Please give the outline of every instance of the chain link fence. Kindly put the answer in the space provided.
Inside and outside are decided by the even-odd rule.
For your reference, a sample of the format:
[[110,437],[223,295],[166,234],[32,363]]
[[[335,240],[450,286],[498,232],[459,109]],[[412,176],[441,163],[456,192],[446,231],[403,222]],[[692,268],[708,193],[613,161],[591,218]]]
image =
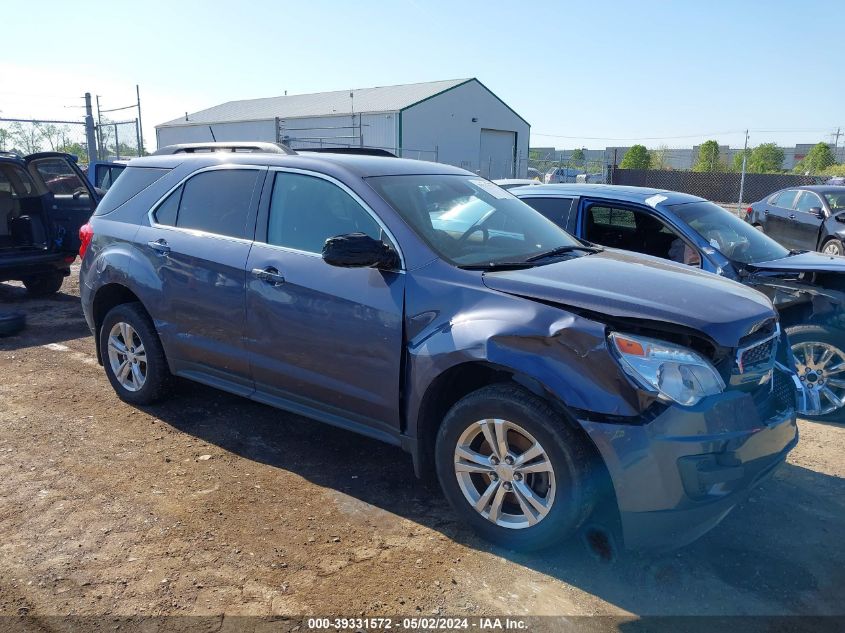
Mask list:
[[16,153],[22,155],[26,155],[44,151],[52,151],[65,152],[76,155],[81,163],[89,163],[88,156],[85,125],[83,121],[35,121],[0,119],[0,151]]
[[[88,154],[85,121],[34,120],[16,119],[0,119],[0,151],[25,155],[47,151],[65,152],[77,156],[80,164],[86,165],[91,162]],[[95,131],[98,156],[93,157],[105,161],[122,160],[140,156],[140,133],[137,120],[116,122],[104,121],[95,126]]]

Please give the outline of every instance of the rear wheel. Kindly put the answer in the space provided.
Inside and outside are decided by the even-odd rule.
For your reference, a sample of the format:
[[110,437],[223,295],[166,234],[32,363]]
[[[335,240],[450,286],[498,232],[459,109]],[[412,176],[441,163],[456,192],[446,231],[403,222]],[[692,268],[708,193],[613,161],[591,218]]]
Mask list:
[[806,408],[799,406],[799,415],[808,419],[836,421],[845,421],[845,335],[842,331],[821,325],[802,325],[789,328],[787,332],[796,364],[796,371],[800,379],[808,400]]
[[821,250],[822,253],[841,256],[845,255],[845,246],[842,241],[838,239],[832,238],[825,242]]
[[101,357],[108,378],[118,396],[124,401],[139,405],[152,404],[168,394],[171,381],[171,377],[164,352],[152,322],[140,303],[130,303],[117,306],[108,312],[99,331]]
[[501,384],[485,387],[464,397],[448,412],[439,431],[436,444],[436,464],[439,481],[446,497],[457,514],[482,536],[496,544],[514,550],[529,551],[548,547],[572,536],[592,509],[594,496],[592,469],[592,454],[586,442],[544,401],[517,386]]
[[48,296],[57,293],[62,286],[65,276],[63,272],[55,272],[36,276],[24,278],[22,281],[29,294],[34,297],[39,297]]

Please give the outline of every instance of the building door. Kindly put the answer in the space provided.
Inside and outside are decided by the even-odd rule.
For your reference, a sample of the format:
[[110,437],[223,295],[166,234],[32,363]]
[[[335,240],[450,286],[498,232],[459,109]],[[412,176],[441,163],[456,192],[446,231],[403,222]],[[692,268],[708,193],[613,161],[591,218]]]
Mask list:
[[514,171],[515,141],[515,132],[489,129],[482,129],[480,139],[480,171],[483,176],[490,179],[509,178],[513,177]]

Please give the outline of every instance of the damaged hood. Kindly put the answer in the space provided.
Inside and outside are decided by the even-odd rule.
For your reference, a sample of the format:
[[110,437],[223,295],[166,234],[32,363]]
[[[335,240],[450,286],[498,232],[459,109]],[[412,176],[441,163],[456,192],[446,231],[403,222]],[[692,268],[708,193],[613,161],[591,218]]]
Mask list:
[[752,271],[811,272],[845,272],[845,257],[814,252],[804,252],[775,260],[746,265],[746,268]]
[[741,338],[755,330],[760,323],[776,316],[770,300],[758,291],[722,277],[655,258],[640,256],[616,250],[606,250],[599,253],[526,269],[484,273],[483,282],[489,288],[510,294],[557,304],[563,307],[579,308],[614,317],[666,322],[702,332],[719,345],[726,347],[737,347]]

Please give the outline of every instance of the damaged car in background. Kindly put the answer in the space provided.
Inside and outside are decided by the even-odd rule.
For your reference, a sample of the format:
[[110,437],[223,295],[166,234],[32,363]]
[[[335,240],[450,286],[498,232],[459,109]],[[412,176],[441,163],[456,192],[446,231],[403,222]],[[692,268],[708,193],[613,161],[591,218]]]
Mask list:
[[768,297],[735,281],[634,254],[587,246],[499,187],[464,170],[440,164],[371,156],[236,154],[157,155],[132,161],[82,231],[80,298],[107,376],[120,399],[141,406],[166,397],[175,374],[399,446],[410,453],[418,475],[435,474],[455,513],[485,537],[508,548],[527,550],[547,547],[580,532],[589,542],[620,543],[629,548],[669,548],[689,543],[716,525],[752,488],[779,467],[797,441],[794,376],[777,316]]
[[670,260],[736,280],[767,294],[778,310],[781,324],[788,334],[801,387],[799,394],[799,412],[802,417],[839,422],[845,421],[845,258],[829,254],[788,249],[723,208],[702,198],[682,193],[646,188],[605,185],[551,185],[511,190],[514,194],[566,230],[589,242]]

